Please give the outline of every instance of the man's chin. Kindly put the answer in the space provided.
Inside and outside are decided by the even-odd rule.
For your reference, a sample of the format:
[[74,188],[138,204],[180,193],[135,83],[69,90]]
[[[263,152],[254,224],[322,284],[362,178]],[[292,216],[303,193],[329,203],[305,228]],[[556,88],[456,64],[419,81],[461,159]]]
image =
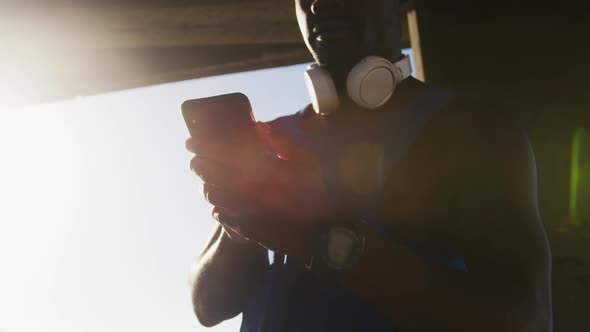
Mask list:
[[352,49],[342,48],[329,48],[325,47],[327,48],[318,49],[314,57],[316,61],[322,66],[327,68],[331,70],[344,70],[349,71],[360,59],[358,55],[360,51],[356,48]]

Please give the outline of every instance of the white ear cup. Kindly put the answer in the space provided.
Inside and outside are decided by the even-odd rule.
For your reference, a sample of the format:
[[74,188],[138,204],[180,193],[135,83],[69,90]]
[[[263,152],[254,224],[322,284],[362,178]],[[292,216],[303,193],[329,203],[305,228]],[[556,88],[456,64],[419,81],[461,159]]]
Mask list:
[[387,102],[393,94],[397,82],[396,67],[390,62],[383,58],[373,56],[369,56],[353,67],[347,78],[347,92],[349,96],[355,103],[364,108],[371,109],[375,109],[381,106]]
[[[380,107],[386,103],[392,96],[398,83],[411,76],[412,68],[410,58],[406,56],[394,64],[384,58],[373,56],[369,56],[354,66],[348,74],[346,83],[348,96],[358,105],[366,109],[375,109]],[[338,110],[340,104],[337,90],[330,74],[324,69],[313,63],[305,73],[305,79],[309,94],[315,111],[320,114],[326,115],[334,112]]]
[[327,71],[315,64],[310,66],[304,75],[306,84],[314,110],[319,114],[326,115],[337,111],[339,107],[339,99],[336,87],[330,75]]

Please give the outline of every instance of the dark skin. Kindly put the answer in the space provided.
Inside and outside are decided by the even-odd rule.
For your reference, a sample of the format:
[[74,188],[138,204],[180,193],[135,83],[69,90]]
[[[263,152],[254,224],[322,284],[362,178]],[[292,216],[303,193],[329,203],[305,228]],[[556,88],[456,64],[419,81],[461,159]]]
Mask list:
[[[349,288],[405,331],[551,331],[550,251],[538,212],[535,159],[526,136],[496,109],[466,100],[457,100],[435,116],[389,178],[379,211],[382,220],[407,238],[422,242],[442,244],[459,249],[465,256],[468,273],[431,266],[403,247],[387,241],[370,230],[367,235],[367,247],[359,264],[338,276],[337,281]],[[212,318],[205,322],[212,325],[239,313],[250,293],[242,289],[256,284],[256,278],[267,266],[258,251],[263,247],[306,260],[312,253],[312,236],[330,220],[355,219],[354,208],[336,206],[327,198],[314,156],[302,150],[279,133],[259,123],[257,127],[261,142],[260,153],[244,156],[240,163],[226,156],[235,155],[233,148],[189,140],[187,146],[194,152],[207,152],[208,158],[196,157],[190,166],[204,181],[205,196],[215,207],[215,216],[226,231],[221,230],[206,252],[196,273],[203,281],[209,267],[224,266],[220,261],[230,259],[231,248],[250,255],[240,267],[247,276],[233,289],[234,300],[199,302],[199,290],[206,289],[204,281],[195,282],[196,314]],[[341,48],[355,40],[351,36],[360,32],[334,32],[321,48],[308,41],[309,50],[337,76],[340,69],[356,60],[357,55],[380,55],[395,60],[399,55],[392,41],[387,47],[372,48],[370,42],[361,38],[360,51],[345,59],[338,59],[329,50],[332,46]],[[322,8],[343,13],[373,13],[391,1],[315,1],[297,0],[298,18],[305,38],[313,28],[309,23],[318,24]],[[402,84],[384,110],[393,110],[412,100],[424,90],[424,83],[409,79]],[[342,111],[329,119],[330,125],[344,128],[368,119],[371,113],[358,111],[348,102]],[[318,130],[321,116],[309,113],[302,127],[308,131]],[[216,313],[205,313],[206,303],[215,303]],[[230,249],[219,253],[220,243]],[[316,204],[308,204],[304,197],[311,197]],[[387,39],[382,39],[374,45],[388,44]],[[362,24],[357,26],[363,31],[368,28]],[[261,153],[270,150],[276,154]]]
[[344,90],[344,83],[349,70],[355,64],[368,55],[376,55],[395,61],[401,56],[401,17],[399,7],[395,1],[387,0],[353,1],[340,1],[326,0],[322,1],[306,0],[296,0],[295,4],[298,23],[306,45],[316,62],[328,70],[334,78],[338,88]]

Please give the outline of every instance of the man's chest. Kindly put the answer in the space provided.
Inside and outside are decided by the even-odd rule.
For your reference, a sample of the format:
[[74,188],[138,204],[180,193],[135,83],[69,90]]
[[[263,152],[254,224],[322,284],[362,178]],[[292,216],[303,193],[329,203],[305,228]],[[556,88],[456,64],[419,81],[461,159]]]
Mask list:
[[296,130],[290,130],[294,139],[316,155],[321,166],[328,191],[336,198],[341,198],[345,205],[342,209],[351,209],[371,206],[380,215],[383,222],[391,224],[402,232],[419,236],[440,232],[442,220],[449,220],[448,195],[445,189],[444,168],[439,165],[444,162],[440,152],[444,147],[436,130],[432,130],[431,116],[441,106],[435,103],[429,107],[400,107],[394,112],[360,112],[343,114],[337,118],[326,118],[307,113],[305,117],[299,118],[297,125],[287,125]]
[[322,164],[324,177],[328,191],[336,198],[341,198],[342,209],[350,209],[355,213],[377,215],[382,223],[389,225],[399,233],[417,240],[429,240],[440,237],[449,221],[450,209],[444,167],[430,144],[421,141],[417,144],[413,145],[401,156],[392,156],[382,142],[378,140],[365,139],[346,144],[340,143],[329,152],[318,157]]
[[390,174],[378,202],[379,208],[378,214],[382,223],[388,225],[398,233],[407,238],[425,241],[439,241],[452,227],[451,208],[449,204],[449,194],[445,187],[444,175],[439,172],[434,161],[420,162],[411,159],[402,161]]

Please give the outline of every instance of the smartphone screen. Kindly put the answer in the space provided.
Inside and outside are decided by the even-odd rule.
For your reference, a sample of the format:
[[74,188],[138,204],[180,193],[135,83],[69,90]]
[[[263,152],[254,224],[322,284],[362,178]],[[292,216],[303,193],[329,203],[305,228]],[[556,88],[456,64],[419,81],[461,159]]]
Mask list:
[[182,113],[190,134],[193,139],[200,140],[212,140],[237,143],[241,142],[246,143],[251,143],[257,140],[255,126],[255,122],[250,103],[247,97],[241,93],[233,93],[229,94],[185,101],[182,105]]

